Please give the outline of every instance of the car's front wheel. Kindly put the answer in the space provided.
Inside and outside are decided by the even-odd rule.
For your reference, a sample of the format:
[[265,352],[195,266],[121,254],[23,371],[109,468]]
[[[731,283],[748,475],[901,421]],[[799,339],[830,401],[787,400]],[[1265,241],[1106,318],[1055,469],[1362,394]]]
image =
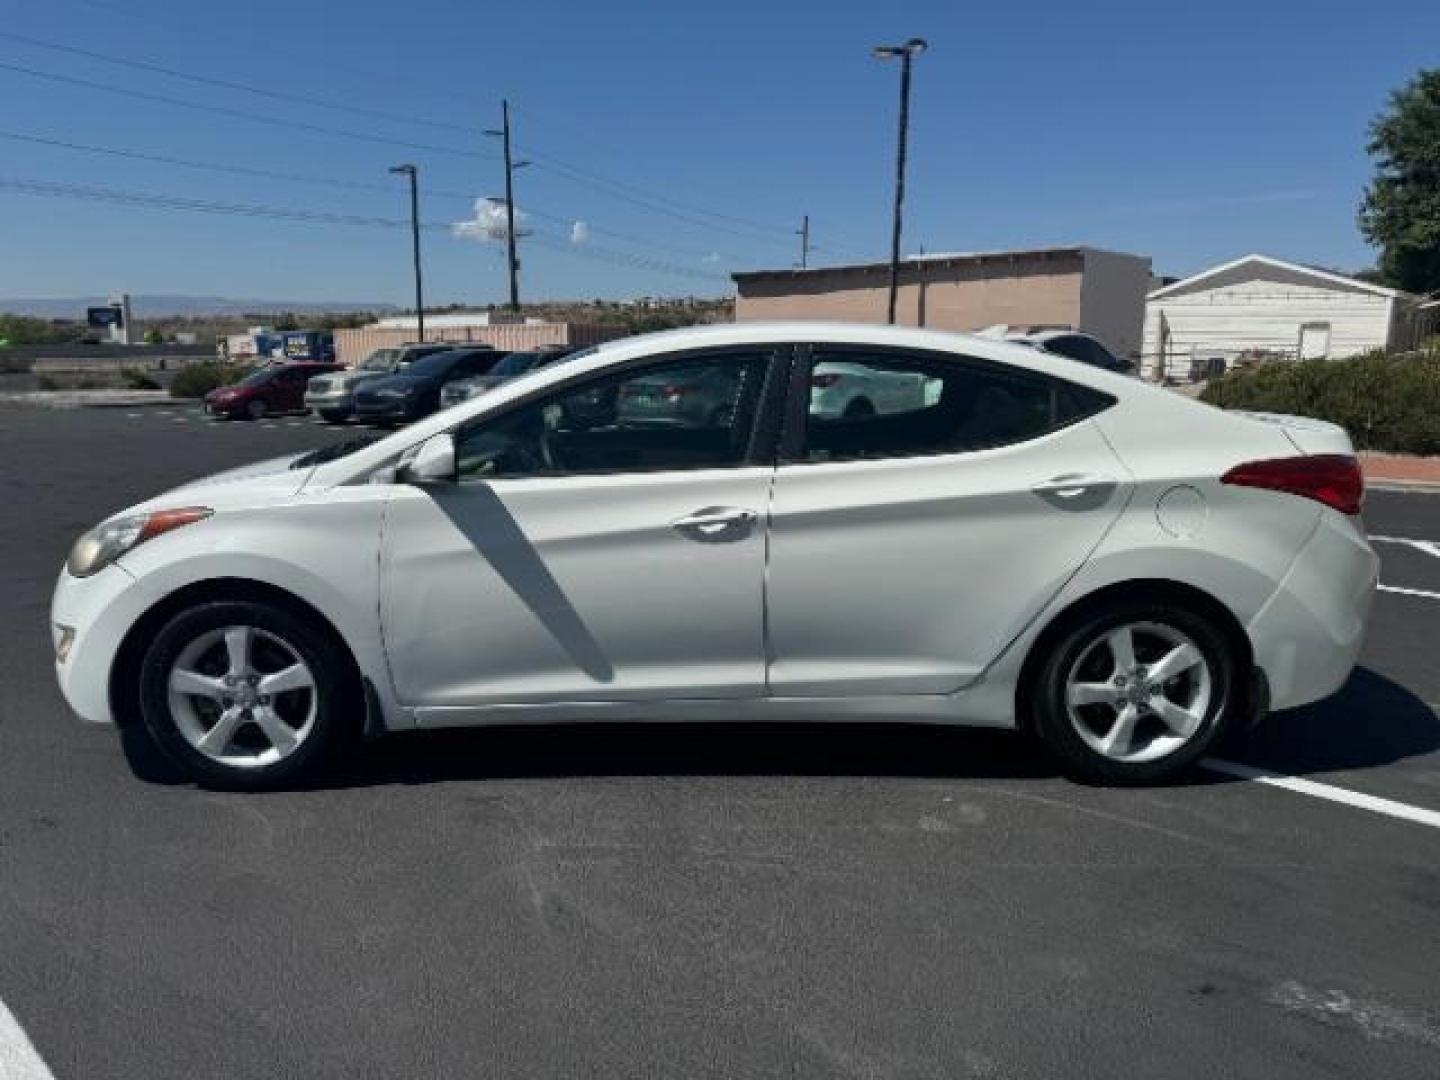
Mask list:
[[190,777],[208,786],[255,790],[293,784],[313,776],[323,763],[333,760],[359,726],[353,671],[343,647],[310,620],[266,603],[226,600],[199,604],[176,614],[155,636],[140,666],[141,717],[154,743]]
[[1071,775],[1083,780],[1119,784],[1164,783],[1189,767],[1223,736],[1239,711],[1243,674],[1228,636],[1209,618],[1188,609],[1159,603],[1125,602],[1078,620],[1055,640],[1043,662],[1032,702],[1034,729]]
[[260,420],[266,415],[267,409],[266,403],[263,399],[255,398],[250,401],[246,407],[246,414],[252,420]]
[[349,415],[346,411],[328,410],[320,410],[319,415],[322,420],[328,424],[336,425],[345,423]]

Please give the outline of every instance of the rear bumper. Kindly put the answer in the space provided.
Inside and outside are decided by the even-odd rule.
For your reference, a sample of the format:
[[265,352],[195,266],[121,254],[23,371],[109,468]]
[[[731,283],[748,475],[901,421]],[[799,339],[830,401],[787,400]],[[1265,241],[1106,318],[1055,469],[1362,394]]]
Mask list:
[[1327,510],[1274,594],[1247,626],[1257,665],[1264,674],[1272,708],[1283,709],[1310,703],[1332,695],[1346,682],[1362,648],[1378,577],[1379,561],[1362,532],[1352,523]]

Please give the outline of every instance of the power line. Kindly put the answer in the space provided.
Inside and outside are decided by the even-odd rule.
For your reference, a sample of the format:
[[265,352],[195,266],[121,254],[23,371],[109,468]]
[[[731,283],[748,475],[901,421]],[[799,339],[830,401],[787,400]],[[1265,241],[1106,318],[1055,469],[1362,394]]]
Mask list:
[[77,86],[144,100],[256,122],[377,144],[492,161],[497,160],[494,156],[447,146],[406,141],[345,129],[280,118],[222,106],[204,104],[187,100],[39,70],[6,62],[0,62],[0,69],[58,83]]
[[585,245],[568,244],[557,238],[543,234],[533,234],[527,239],[532,243],[552,251],[574,257],[592,259],[614,264],[700,280],[730,283],[728,275],[685,267],[638,255]]
[[[204,161],[142,151],[77,142],[0,129],[0,137],[44,146],[185,168],[226,173],[265,179],[304,183],[338,188],[393,193],[396,189],[391,185],[365,182],[263,169],[249,166]],[[427,194],[469,199],[475,196],[457,193],[427,192]]]
[[[134,59],[119,57],[0,29],[0,37],[31,46],[209,86],[247,93],[267,98],[402,123],[421,125],[473,135],[477,132],[473,127],[452,122],[368,108],[194,73]],[[633,185],[611,180],[559,159],[547,159],[543,166],[561,177],[611,194],[628,193],[627,201],[703,227],[719,229],[715,222],[730,223],[724,231],[743,237],[736,227],[752,230],[755,237],[777,245],[780,227],[690,204]],[[152,100],[290,126],[301,126],[301,122],[245,114],[237,110],[206,106],[150,94],[2,64],[11,70]],[[483,156],[453,148],[386,140],[362,133],[346,131],[343,136],[447,153]],[[317,125],[302,125],[302,129],[338,134],[343,133]],[[697,215],[711,220],[697,220]]]
[[0,176],[0,189],[31,195],[51,196],[160,209],[310,223],[392,228],[408,227],[409,222],[401,219],[211,200],[85,185],[80,185]]
[[[249,166],[198,160],[123,148],[71,141],[0,129],[0,138],[74,151],[177,167],[328,187],[393,195],[396,189],[391,185],[263,169]],[[677,254],[703,258],[715,253],[647,239],[586,222],[586,226],[591,232],[623,242]],[[425,187],[420,192],[428,198],[444,198],[471,202],[483,197],[475,193],[454,191]],[[526,206],[520,208],[529,215],[561,225],[571,225],[576,219]]]
[[101,62],[224,89],[238,91],[275,100],[290,102],[401,123],[421,125],[473,135],[477,132],[472,126],[418,116],[401,114],[292,93],[249,84],[200,75],[151,63],[56,43],[0,29],[0,37],[51,51],[83,57]]
[[701,227],[724,233],[754,242],[755,240],[789,247],[789,242],[757,231],[744,231],[704,219],[693,213],[675,209],[653,198],[629,193],[623,186],[602,178],[586,175],[522,147],[535,167],[575,183],[599,190],[621,201]]
[[[394,229],[409,229],[412,223],[406,219],[340,213],[328,211],[193,198],[157,193],[0,176],[0,190],[35,196],[61,198],[158,210],[315,224]],[[578,257],[694,279],[729,281],[725,276],[642,256],[589,245],[574,245],[550,234],[532,233],[528,240],[540,247]],[[430,231],[450,231],[450,222],[432,222],[421,223],[421,228]]]

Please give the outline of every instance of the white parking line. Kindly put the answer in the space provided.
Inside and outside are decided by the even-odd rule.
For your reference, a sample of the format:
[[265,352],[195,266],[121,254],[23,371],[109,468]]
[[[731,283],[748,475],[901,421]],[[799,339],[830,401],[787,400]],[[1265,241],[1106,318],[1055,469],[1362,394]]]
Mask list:
[[1420,540],[1402,537],[1380,536],[1369,536],[1370,541],[1407,546],[1436,558],[1440,558],[1440,542]]
[[1242,764],[1219,759],[1206,759],[1200,764],[1211,770],[1241,779],[1254,781],[1307,795],[1440,829],[1440,812],[1305,779],[1276,773]]
[[4,1002],[0,1000],[0,1076],[7,1080],[54,1080],[54,1076]]
[[1386,585],[1382,583],[1376,586],[1379,591],[1434,600],[1440,600],[1440,592],[1404,587]]

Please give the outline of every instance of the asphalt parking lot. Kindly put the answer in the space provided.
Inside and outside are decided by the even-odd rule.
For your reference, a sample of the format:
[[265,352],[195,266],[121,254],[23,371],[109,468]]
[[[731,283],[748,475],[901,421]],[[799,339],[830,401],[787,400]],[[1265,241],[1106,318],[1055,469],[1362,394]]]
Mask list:
[[1324,785],[1312,793],[1207,770],[1181,786],[1109,791],[1070,784],[1019,740],[993,733],[863,726],[642,726],[470,732],[382,741],[342,785],[266,796],[220,794],[135,780],[112,731],[83,727],[66,709],[54,684],[46,619],[52,582],[73,536],[111,511],[196,475],[346,437],[304,419],[216,424],[187,409],[45,411],[0,406],[0,597],[8,614],[0,638],[0,1077],[30,1079],[41,1057],[56,1078],[660,1076],[1023,1077],[1440,1077],[1440,495],[1373,492],[1365,514],[1384,568],[1363,665],[1333,701],[1280,715],[1224,756],[1240,766]]

